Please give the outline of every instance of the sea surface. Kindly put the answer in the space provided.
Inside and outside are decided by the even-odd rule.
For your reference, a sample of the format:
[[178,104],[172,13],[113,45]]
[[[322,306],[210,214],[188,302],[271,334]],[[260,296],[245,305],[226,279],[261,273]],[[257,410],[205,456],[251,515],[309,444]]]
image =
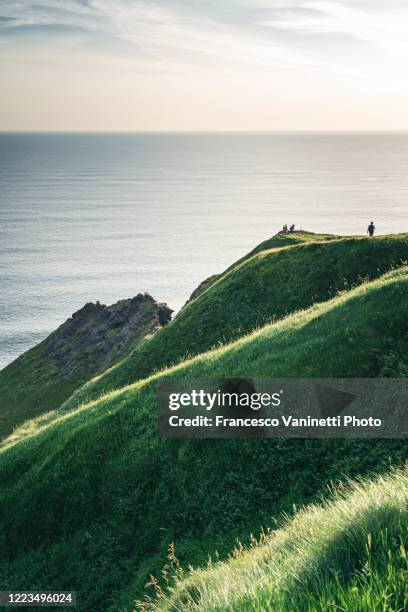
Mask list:
[[178,310],[193,290],[207,276],[219,272],[263,240],[277,232],[283,223],[318,232],[363,234],[372,219],[379,233],[408,231],[408,133],[303,134],[75,134],[3,133],[0,137],[0,368],[41,340],[86,302],[99,300],[108,304],[146,291]]

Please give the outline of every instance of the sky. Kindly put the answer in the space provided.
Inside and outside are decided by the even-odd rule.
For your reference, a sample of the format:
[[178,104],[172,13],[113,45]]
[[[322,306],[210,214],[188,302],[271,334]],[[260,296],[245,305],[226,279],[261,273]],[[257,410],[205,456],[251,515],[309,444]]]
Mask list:
[[404,0],[66,0],[0,0],[0,130],[312,130],[408,130],[408,3]]

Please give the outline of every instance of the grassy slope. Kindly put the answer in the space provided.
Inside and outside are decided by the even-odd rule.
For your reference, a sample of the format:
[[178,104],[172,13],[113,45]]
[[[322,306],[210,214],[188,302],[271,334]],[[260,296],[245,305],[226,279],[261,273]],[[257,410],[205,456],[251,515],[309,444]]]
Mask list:
[[298,231],[298,232],[287,234],[279,233],[262,242],[249,252],[230,266],[222,273],[213,275],[203,281],[195,290],[192,294],[189,301],[197,297],[218,280],[227,273],[237,267],[242,263],[262,251],[274,248],[280,248],[289,246],[293,246],[313,241],[326,241],[340,239],[340,236],[328,234],[317,234],[305,231]]
[[[79,591],[80,610],[129,610],[132,597],[141,591],[148,573],[157,573],[163,563],[168,542],[175,540],[182,563],[202,563],[215,548],[226,553],[235,540],[270,524],[273,516],[315,499],[325,491],[326,484],[347,474],[352,476],[382,470],[391,462],[397,465],[408,458],[408,450],[404,440],[365,441],[361,440],[167,440],[156,437],[154,388],[157,376],[111,395],[65,416],[42,431],[0,452],[0,479],[2,483],[0,506],[0,549],[2,588],[12,583],[14,588],[72,588]],[[166,373],[178,377],[223,376],[361,376],[396,375],[406,371],[405,357],[408,347],[408,323],[405,306],[408,294],[408,272],[406,268],[265,328],[233,344],[198,357]]]
[[[381,237],[371,240],[364,238],[348,238],[326,242],[331,236],[317,236],[318,241],[312,241],[313,234],[279,235],[257,247],[253,255],[224,274],[184,308],[171,323],[133,351],[130,356],[96,379],[87,384],[68,401],[64,409],[69,409],[99,396],[104,393],[144,378],[154,372],[209,349],[221,343],[229,342],[269,322],[283,317],[299,309],[306,308],[314,303],[329,299],[338,293],[362,282],[364,278],[373,279],[408,259],[408,234]],[[295,241],[295,246],[268,248],[272,245],[289,242]]]
[[370,482],[354,483],[346,490],[336,491],[331,500],[319,506],[312,506],[299,512],[279,530],[244,551],[237,549],[228,562],[212,564],[206,569],[191,572],[187,578],[183,578],[174,566],[175,583],[164,597],[159,591],[156,602],[148,608],[163,612],[225,612],[229,611],[242,612],[286,612],[290,610],[316,611],[343,610],[366,612],[378,610],[408,610],[408,468]]
[[80,376],[72,376],[62,379],[58,375],[58,369],[55,363],[43,354],[44,342],[42,342],[26,352],[0,372],[0,440],[11,432],[14,427],[37,414],[48,410],[63,403],[86,379]]
[[[58,376],[58,370],[56,364],[43,353],[47,341],[44,341],[22,355],[7,367],[0,371],[0,440],[10,433],[17,426],[25,421],[38,415],[41,423],[43,414],[52,409],[57,408],[71,396],[87,379],[79,367],[73,376],[62,379]],[[285,236],[280,234],[263,243],[246,256],[242,260],[265,248],[286,246],[306,242],[310,240],[324,240],[331,237],[304,232]],[[130,368],[133,373],[135,365],[132,360],[127,366],[123,365],[123,376],[119,376],[119,370],[114,375],[117,379],[116,384],[112,385],[109,377],[109,386],[117,388],[126,382],[130,382],[130,378],[124,374]],[[185,354],[191,349],[189,343],[191,336],[186,338],[186,346],[174,350],[167,364]],[[142,377],[150,373],[156,366],[150,362],[136,378]],[[219,330],[214,329],[212,343],[220,337]],[[95,387],[95,394],[100,395],[99,382]],[[156,343],[146,345],[154,352]],[[157,363],[158,368],[163,366],[163,357]],[[136,355],[135,359],[137,363],[142,357]],[[171,343],[174,334],[170,334],[169,338]],[[211,344],[207,344],[202,349],[206,350]],[[106,386],[103,378],[101,385]],[[142,332],[141,339],[146,334]],[[20,430],[16,435],[21,435]]]

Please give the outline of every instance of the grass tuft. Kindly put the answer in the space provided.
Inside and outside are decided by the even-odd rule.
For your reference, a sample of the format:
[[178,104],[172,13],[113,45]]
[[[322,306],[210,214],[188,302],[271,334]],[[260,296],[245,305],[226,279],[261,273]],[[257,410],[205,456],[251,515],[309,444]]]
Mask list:
[[187,575],[173,574],[171,582],[162,589],[156,584],[156,597],[137,603],[136,609],[154,610],[158,612],[188,612],[267,611],[286,612],[290,610],[371,612],[375,610],[403,611],[408,608],[408,469],[404,468],[373,480],[351,481],[334,491],[331,496],[319,505],[312,505],[301,510],[278,529],[258,541],[252,540],[248,547],[240,546],[238,555],[235,549],[227,561],[210,562],[206,568],[190,569]]

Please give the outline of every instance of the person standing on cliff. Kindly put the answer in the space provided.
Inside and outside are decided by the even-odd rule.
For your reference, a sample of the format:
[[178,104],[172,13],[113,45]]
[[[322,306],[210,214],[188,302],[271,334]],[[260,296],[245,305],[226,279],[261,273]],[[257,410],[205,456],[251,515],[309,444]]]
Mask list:
[[371,221],[368,227],[367,232],[370,238],[374,236],[375,228],[373,221]]

